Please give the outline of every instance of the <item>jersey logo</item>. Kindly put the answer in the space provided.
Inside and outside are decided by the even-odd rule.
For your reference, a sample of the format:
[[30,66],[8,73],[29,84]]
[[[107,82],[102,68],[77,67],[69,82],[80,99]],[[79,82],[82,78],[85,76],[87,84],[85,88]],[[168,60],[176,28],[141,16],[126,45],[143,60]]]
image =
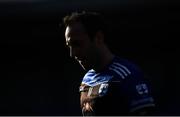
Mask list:
[[109,87],[108,83],[105,83],[101,84],[101,85],[99,89],[99,96],[103,96],[107,93],[108,89],[108,85]]
[[143,84],[136,85],[136,89],[138,93],[138,94],[142,95],[143,94],[147,94],[148,93],[148,89],[147,85],[143,83]]

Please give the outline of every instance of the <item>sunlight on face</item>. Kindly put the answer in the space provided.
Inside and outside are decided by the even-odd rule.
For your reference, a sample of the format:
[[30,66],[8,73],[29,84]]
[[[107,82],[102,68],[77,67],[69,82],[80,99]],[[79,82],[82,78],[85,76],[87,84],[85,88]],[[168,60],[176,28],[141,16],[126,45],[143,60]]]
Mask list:
[[92,65],[94,60],[94,49],[95,51],[93,44],[93,43],[90,39],[90,38],[87,33],[86,33],[82,24],[80,23],[75,23],[73,24],[69,26],[68,25],[65,32],[66,44],[68,46],[70,50],[70,56],[76,59],[83,68],[84,69],[86,70],[91,68]]

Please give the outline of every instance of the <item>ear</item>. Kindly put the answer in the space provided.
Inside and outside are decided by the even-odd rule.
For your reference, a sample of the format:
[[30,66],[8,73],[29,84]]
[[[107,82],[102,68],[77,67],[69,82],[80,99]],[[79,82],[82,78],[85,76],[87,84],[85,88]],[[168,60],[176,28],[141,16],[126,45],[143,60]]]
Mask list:
[[100,45],[98,44],[103,44],[104,42],[104,35],[102,31],[98,31],[96,34],[95,39],[97,44]]

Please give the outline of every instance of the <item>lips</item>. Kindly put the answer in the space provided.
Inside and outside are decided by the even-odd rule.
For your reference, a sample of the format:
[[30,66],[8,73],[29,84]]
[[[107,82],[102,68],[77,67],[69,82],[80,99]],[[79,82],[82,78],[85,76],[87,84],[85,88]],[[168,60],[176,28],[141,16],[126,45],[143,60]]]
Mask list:
[[84,63],[86,61],[82,60],[77,60],[81,63]]
[[85,61],[83,60],[85,59],[76,57],[74,58],[78,61]]
[[81,64],[85,64],[85,59],[81,59],[77,58],[76,60]]

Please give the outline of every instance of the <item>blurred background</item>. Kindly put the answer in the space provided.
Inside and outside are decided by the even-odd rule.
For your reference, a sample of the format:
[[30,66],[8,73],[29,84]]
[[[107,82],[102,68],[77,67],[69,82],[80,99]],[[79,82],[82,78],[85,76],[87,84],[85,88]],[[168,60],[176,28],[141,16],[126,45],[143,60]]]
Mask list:
[[179,84],[180,82],[178,73],[180,64],[179,59],[179,42],[178,42],[180,30],[180,6],[179,1],[157,0],[75,0],[77,1],[69,0],[0,0],[0,27],[1,31],[0,36],[0,44],[1,48],[0,53],[1,60],[0,65],[0,115],[57,115],[61,116],[72,115],[82,115],[79,106],[79,86],[84,73],[79,64],[70,58],[64,42],[64,34],[63,29],[59,28],[59,24],[64,16],[74,11],[79,11],[83,10],[100,12],[104,15],[112,26],[113,34],[112,38],[109,42],[113,52],[131,60],[138,64],[148,76],[148,80],[150,80],[153,88],[154,94],[158,109],[157,115],[180,115],[180,100]]

